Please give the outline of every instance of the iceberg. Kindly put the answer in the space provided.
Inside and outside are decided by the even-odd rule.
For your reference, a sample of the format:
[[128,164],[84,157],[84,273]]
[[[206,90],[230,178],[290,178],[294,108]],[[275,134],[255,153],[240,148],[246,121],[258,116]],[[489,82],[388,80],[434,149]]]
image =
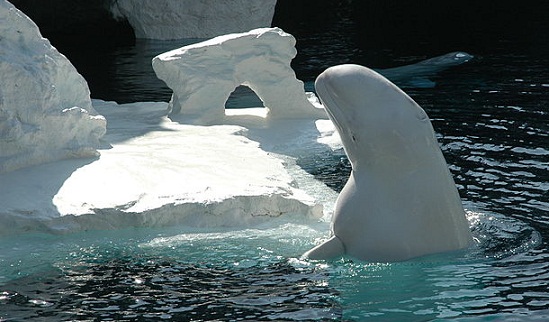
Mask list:
[[276,0],[249,1],[245,0],[204,0],[200,1],[188,0],[157,0],[153,1],[143,0],[117,0],[112,3],[110,9],[114,16],[126,18],[133,28],[137,38],[143,38],[163,40],[189,38],[208,38],[224,34],[247,31],[255,28],[270,27],[275,10]]
[[[41,36],[35,23],[4,0],[0,7],[0,17],[9,23],[4,26],[1,68],[5,76],[1,82],[0,132],[0,236],[35,232],[58,233],[138,227],[167,227],[177,225],[192,227],[250,227],[284,217],[291,221],[317,222],[325,215],[319,196],[333,196],[332,192],[298,167],[290,151],[311,146],[303,141],[315,142],[318,132],[315,126],[316,116],[324,110],[307,94],[289,66],[289,62],[295,53],[294,38],[278,29],[266,29],[245,34],[227,35],[222,45],[229,48],[243,46],[251,48],[230,50],[237,58],[218,62],[224,66],[245,71],[226,74],[254,88],[273,109],[259,108],[229,110],[223,114],[218,125],[208,126],[173,121],[167,116],[168,102],[143,102],[123,105],[90,99],[88,85],[65,57],[59,53]],[[217,43],[218,37],[201,47],[213,55],[202,55],[202,64],[212,64],[223,51]],[[196,112],[207,118],[213,110],[205,96],[198,96]],[[266,79],[252,78],[253,71],[261,62],[274,69]],[[192,76],[219,85],[218,77],[199,69]],[[278,94],[285,105],[277,106],[269,90]],[[309,135],[305,138],[295,134],[305,130]],[[224,110],[224,102],[214,110]],[[209,87],[214,93],[224,90]],[[191,51],[202,50],[196,44]],[[248,39],[256,36],[262,39],[255,41]],[[258,54],[259,60],[248,57]],[[241,38],[245,41],[229,41]]]
[[[42,163],[73,157],[88,157],[96,155],[101,139],[106,129],[106,120],[93,109],[87,84],[66,57],[59,53],[46,39],[42,37],[36,24],[9,2],[2,0],[0,4],[0,32],[1,36],[0,57],[0,127],[0,173]],[[4,181],[1,186],[6,186]]]
[[[266,151],[259,143],[274,150],[278,138],[273,138],[273,133],[293,133],[292,125],[301,129],[305,123],[289,124],[282,122],[267,129],[260,122],[254,121],[255,130],[236,125],[202,126],[181,124],[170,120],[165,114],[167,103],[158,102],[122,104],[94,100],[94,106],[108,121],[108,131],[105,138],[112,146],[102,148],[99,158],[60,161],[0,174],[0,236],[26,231],[36,232],[61,233],[100,229],[118,229],[130,227],[166,227],[176,225],[191,227],[249,227],[287,216],[295,221],[318,222],[324,215],[322,204],[316,199],[314,191],[321,191],[325,195],[333,195],[332,191],[295,166],[291,169],[292,157]],[[250,109],[245,115],[235,112],[233,120],[247,121],[247,116],[254,115],[261,120],[261,109]],[[290,146],[299,147],[301,141],[287,142]],[[248,138],[250,131],[254,133],[255,140]],[[314,188],[307,188],[300,182],[304,182]]]
[[324,109],[315,107],[306,97],[303,82],[298,80],[290,65],[297,52],[295,48],[295,38],[279,28],[259,28],[248,32],[224,35],[202,42],[182,47],[159,55],[153,58],[152,64],[157,77],[164,81],[173,91],[169,107],[170,117],[189,123],[200,124],[218,124],[224,122],[225,115],[224,111],[225,103],[233,91],[240,85],[245,85],[254,91],[262,101],[268,112],[267,117],[272,118],[327,117]]

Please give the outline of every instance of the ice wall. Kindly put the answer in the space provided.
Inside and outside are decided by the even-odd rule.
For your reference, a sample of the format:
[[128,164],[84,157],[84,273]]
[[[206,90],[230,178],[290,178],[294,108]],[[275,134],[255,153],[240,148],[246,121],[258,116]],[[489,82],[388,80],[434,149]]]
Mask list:
[[236,87],[243,85],[250,87],[263,102],[268,111],[268,118],[292,118],[325,116],[325,111],[313,106],[306,96],[302,82],[298,80],[290,65],[297,52],[295,48],[295,37],[278,28],[259,28],[248,32],[225,35],[170,51],[157,56],[152,61],[153,68],[158,77],[174,91],[169,106],[171,118],[181,118],[188,122],[198,124],[222,124],[225,114],[225,102]]
[[272,20],[277,0],[203,0],[199,1],[193,0],[117,0],[111,6],[111,10],[115,16],[123,17],[127,19],[134,29],[137,38],[145,38],[166,40],[167,39],[196,38],[208,38],[224,34],[244,31],[260,27],[270,27]]
[[100,139],[106,131],[106,120],[95,112],[91,104],[90,93],[86,82],[67,59],[52,46],[47,39],[42,37],[36,24],[10,3],[4,0],[0,0],[0,95],[0,173],[36,164],[72,157],[83,157],[95,155]]

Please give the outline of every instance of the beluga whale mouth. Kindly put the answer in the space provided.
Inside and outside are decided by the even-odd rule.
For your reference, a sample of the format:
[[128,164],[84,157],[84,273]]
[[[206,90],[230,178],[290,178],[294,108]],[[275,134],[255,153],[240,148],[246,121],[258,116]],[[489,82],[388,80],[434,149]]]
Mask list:
[[352,165],[352,171],[348,181],[338,197],[331,225],[331,236],[329,240],[304,254],[308,259],[328,259],[346,254],[359,259],[370,261],[399,261],[425,255],[462,249],[472,244],[472,236],[459,195],[435,136],[433,128],[425,111],[403,91],[380,74],[363,66],[347,64],[331,67],[319,75],[315,83],[316,92],[339,133],[346,153]]

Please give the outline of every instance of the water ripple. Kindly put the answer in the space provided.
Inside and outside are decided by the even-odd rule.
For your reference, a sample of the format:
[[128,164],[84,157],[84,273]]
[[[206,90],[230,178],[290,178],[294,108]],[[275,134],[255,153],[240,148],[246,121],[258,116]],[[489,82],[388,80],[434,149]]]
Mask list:
[[337,292],[325,283],[326,276],[296,268],[283,262],[238,269],[169,261],[156,258],[129,258],[71,268],[62,273],[54,272],[42,278],[22,279],[7,287],[17,287],[18,291],[5,291],[0,294],[0,304],[8,320],[38,319],[57,320],[97,320],[136,321],[186,320],[207,321],[232,320],[248,321],[284,319],[290,321],[331,321],[341,319],[341,310],[336,300]]

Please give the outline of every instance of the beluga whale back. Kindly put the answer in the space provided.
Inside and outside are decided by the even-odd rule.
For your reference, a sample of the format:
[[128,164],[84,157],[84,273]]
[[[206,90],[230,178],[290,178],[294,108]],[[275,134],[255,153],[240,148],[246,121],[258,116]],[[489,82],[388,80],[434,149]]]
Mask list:
[[336,201],[335,211],[332,218],[330,239],[305,253],[304,257],[312,259],[328,259],[346,254],[362,260],[387,262],[404,260],[426,255],[462,249],[472,244],[472,236],[458,192],[436,139],[432,125],[425,111],[398,87],[376,72],[363,66],[347,64],[329,68],[316,78],[315,87],[318,95],[340,135],[346,153],[352,166],[351,175]]

